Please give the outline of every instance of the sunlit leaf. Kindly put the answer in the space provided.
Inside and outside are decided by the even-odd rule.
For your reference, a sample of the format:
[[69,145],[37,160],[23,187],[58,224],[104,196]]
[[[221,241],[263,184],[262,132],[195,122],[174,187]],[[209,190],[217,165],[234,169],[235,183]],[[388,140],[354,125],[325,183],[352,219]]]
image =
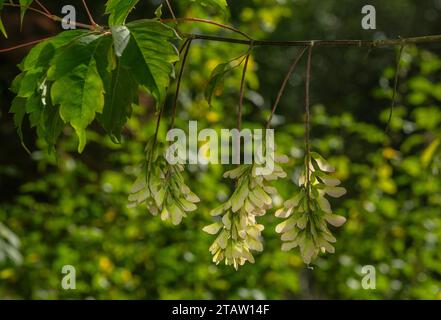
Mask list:
[[138,0],[108,0],[106,4],[106,9],[105,13],[109,15],[109,26],[121,25],[125,24],[125,21],[130,12],[134,9],[135,5],[140,1]]

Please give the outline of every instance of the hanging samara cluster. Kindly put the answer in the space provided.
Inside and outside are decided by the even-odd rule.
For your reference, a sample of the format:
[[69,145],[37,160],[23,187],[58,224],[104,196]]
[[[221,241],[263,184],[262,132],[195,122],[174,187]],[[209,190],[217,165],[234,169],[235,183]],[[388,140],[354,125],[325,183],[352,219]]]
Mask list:
[[[274,169],[270,172],[264,172],[262,164],[241,165],[230,171],[225,172],[224,177],[235,180],[235,189],[230,198],[223,204],[211,211],[211,215],[217,221],[203,228],[203,231],[216,237],[209,250],[213,256],[213,262],[217,264],[223,261],[227,265],[231,265],[236,269],[247,262],[254,263],[253,252],[263,252],[262,233],[265,227],[257,222],[257,218],[265,215],[273,206],[273,196],[277,194],[277,190],[271,186],[271,182],[287,176],[280,164],[288,163],[288,156],[274,156]],[[310,167],[305,166],[299,181],[300,190],[295,196],[284,203],[283,207],[276,211],[276,217],[287,219],[275,227],[277,232],[281,234],[283,252],[299,247],[303,261],[308,264],[322,252],[334,253],[334,247],[330,244],[336,241],[327,224],[339,227],[347,221],[344,217],[333,214],[327,196],[336,198],[345,194],[347,190],[338,186],[341,182],[329,174],[335,169],[319,154],[312,152],[307,158]],[[142,173],[134,183],[129,200],[131,208],[145,203],[149,212],[154,215],[160,214],[163,221],[169,220],[177,226],[189,212],[195,211],[200,200],[185,183],[183,175],[184,168],[181,164],[172,165],[168,163],[163,153],[156,151],[162,149],[150,141],[146,149],[146,159]]]

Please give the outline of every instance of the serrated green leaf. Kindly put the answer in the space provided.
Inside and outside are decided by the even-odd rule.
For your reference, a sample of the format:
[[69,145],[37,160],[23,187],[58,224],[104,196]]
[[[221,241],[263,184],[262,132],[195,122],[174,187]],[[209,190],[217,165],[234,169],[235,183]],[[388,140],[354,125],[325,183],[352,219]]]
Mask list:
[[117,57],[121,57],[128,44],[130,40],[130,30],[125,26],[112,26],[111,29],[114,45],[115,54]]
[[129,69],[139,84],[149,91],[156,100],[159,106],[165,99],[167,87],[169,86],[170,78],[174,71],[173,63],[179,60],[178,51],[170,41],[174,39],[178,39],[176,32],[171,28],[156,20],[143,20],[127,24],[127,26],[131,33],[131,38],[121,58],[121,63]]
[[44,68],[40,67],[29,71],[22,74],[23,75],[18,88],[17,95],[18,97],[27,98],[31,97],[37,90],[39,87],[41,83],[43,77],[45,73]]
[[215,93],[216,89],[221,85],[226,75],[231,72],[238,67],[240,63],[235,64],[232,62],[240,58],[238,58],[231,61],[224,63],[222,63],[215,67],[212,72],[205,91],[205,98],[211,107],[212,98]]
[[52,103],[60,105],[60,116],[66,123],[70,123],[75,130],[79,138],[79,143],[78,152],[82,152],[86,143],[86,128],[95,118],[96,113],[102,112],[104,105],[104,84],[98,71],[95,56],[96,51],[103,38],[102,35],[94,34],[90,34],[74,41],[69,45],[59,50],[52,62],[47,74],[50,81],[54,81],[51,91]]
[[83,65],[88,65],[95,56],[96,51],[103,38],[103,35],[97,34],[89,34],[74,40],[68,45],[58,50],[53,60],[51,61],[47,76],[49,80],[54,81],[69,74],[77,67]]
[[106,9],[105,13],[109,15],[109,26],[121,25],[125,24],[125,21],[127,17],[132,10],[139,1],[140,0],[108,0],[106,4]]
[[97,70],[95,58],[92,57],[87,65],[85,64],[80,65],[67,75],[63,76],[55,81],[52,87],[51,94],[53,102],[60,105],[60,115],[64,122],[70,123],[75,130],[79,138],[78,152],[82,152],[86,144],[86,127],[94,120],[96,113],[102,112],[104,105],[104,87],[100,76]]
[[44,67],[48,66],[50,62],[53,58],[55,56],[55,52],[59,49],[82,37],[90,34],[90,32],[86,30],[81,30],[70,30],[59,33],[58,35],[40,43],[34,47],[32,49],[20,65],[21,71],[28,71],[40,67]]
[[118,143],[120,142],[122,129],[131,114],[132,103],[136,94],[137,94],[138,89],[136,81],[133,79],[132,74],[129,70],[118,63],[116,69],[111,73],[110,87],[106,91],[104,108],[102,114],[98,116],[98,120],[110,136],[114,142]]

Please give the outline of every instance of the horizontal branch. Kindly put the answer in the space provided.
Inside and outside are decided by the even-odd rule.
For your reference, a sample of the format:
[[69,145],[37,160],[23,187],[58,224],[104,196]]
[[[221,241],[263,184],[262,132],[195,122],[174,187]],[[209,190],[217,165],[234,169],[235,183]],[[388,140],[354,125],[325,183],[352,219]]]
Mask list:
[[314,40],[284,41],[262,40],[254,40],[240,39],[217,36],[194,34],[187,34],[186,36],[190,38],[196,39],[231,43],[258,46],[289,46],[293,47],[298,46],[307,46],[311,45],[318,46],[353,46],[364,47],[368,46],[372,47],[381,46],[401,46],[411,44],[434,43],[441,43],[441,35],[436,35],[416,37],[395,39],[369,40]]

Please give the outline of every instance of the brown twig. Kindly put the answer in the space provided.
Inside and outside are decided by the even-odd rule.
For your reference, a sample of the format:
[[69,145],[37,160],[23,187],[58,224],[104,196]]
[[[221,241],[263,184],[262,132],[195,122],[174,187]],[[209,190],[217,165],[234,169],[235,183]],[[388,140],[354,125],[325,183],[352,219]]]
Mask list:
[[290,78],[298,63],[304,54],[307,49],[306,45],[296,56],[292,63],[291,64],[289,69],[284,79],[281,87],[279,91],[275,102],[272,108],[270,116],[267,123],[266,129],[270,128],[273,117],[278,106],[287,84]]
[[11,47],[10,48],[0,49],[0,53],[4,53],[8,52],[25,47],[33,45],[41,42],[50,38],[52,37],[45,37],[45,38],[37,40],[36,40],[22,44]]
[[170,2],[169,0],[165,0],[166,3],[171,14],[173,19],[176,19],[176,17]]
[[83,6],[84,6],[88,16],[90,22],[92,26],[97,26],[97,24],[94,20],[90,10],[89,10],[88,6],[86,2],[86,0],[82,0],[83,4]]
[[181,83],[182,78],[186,63],[189,51],[191,46],[192,40],[191,38],[184,43],[182,48],[181,49],[181,54],[183,50],[183,55],[182,62],[178,77],[176,90],[173,103],[172,116],[171,124],[170,125],[170,129],[174,128],[178,102],[179,95]]
[[40,1],[36,0],[35,1],[43,10],[45,12],[49,15],[53,15],[52,14]]
[[[373,40],[314,40],[314,46],[351,46],[364,47],[369,46],[373,47],[390,46],[398,46],[412,44],[437,43],[441,43],[441,35],[432,35],[428,36],[395,39]],[[245,45],[264,46],[283,46],[294,47],[298,46],[301,47],[310,45],[311,40],[295,40],[283,41],[263,40],[241,39],[210,35],[194,34],[189,35],[195,39],[232,43]]]
[[399,52],[396,59],[396,68],[394,82],[394,86],[392,100],[389,117],[388,120],[385,132],[388,133],[390,128],[391,121],[393,116],[394,109],[396,104],[396,98],[398,86],[400,70],[401,68],[401,60],[404,48],[403,44],[400,48]]

